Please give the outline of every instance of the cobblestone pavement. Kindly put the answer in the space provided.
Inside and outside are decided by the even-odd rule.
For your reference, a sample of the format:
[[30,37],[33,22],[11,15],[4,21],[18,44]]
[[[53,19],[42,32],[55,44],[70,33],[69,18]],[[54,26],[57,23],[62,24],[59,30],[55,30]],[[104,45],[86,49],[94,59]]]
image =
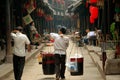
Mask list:
[[[66,75],[65,73],[66,79],[67,80],[103,80],[97,68],[93,62],[92,61],[89,55],[88,56],[88,51],[82,47],[76,47],[76,45],[74,45],[72,52],[71,50],[73,45],[71,41],[70,44],[70,45],[67,51],[68,55],[66,56],[69,57],[69,55],[72,56],[75,54],[73,53],[83,54],[84,60],[84,74],[82,75],[78,75],[72,76],[68,70],[66,68]],[[31,57],[31,60],[26,63],[23,74],[22,79],[23,80],[55,80],[55,75],[44,75],[42,69],[42,65],[40,64],[38,64],[38,61],[35,55],[32,59]],[[14,78],[13,71],[10,75],[6,76],[3,80],[14,80]],[[45,47],[44,46],[43,51],[45,50],[46,51],[53,51],[53,47],[49,48],[51,47]],[[69,54],[71,51],[71,55]]]

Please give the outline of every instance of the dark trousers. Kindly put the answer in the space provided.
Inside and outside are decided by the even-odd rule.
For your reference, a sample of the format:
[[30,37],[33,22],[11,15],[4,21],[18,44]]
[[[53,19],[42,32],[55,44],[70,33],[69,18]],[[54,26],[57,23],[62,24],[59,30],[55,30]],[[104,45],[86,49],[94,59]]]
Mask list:
[[96,36],[91,36],[89,39],[90,45],[92,45],[96,46],[96,40],[97,40]]
[[60,78],[65,78],[64,74],[65,76],[65,73],[66,66],[65,65],[66,59],[66,55],[63,55],[55,54],[55,60],[56,72],[56,78],[62,77]]
[[25,63],[25,57],[21,57],[14,55],[13,56],[13,64],[14,74],[15,80],[21,80],[22,75]]

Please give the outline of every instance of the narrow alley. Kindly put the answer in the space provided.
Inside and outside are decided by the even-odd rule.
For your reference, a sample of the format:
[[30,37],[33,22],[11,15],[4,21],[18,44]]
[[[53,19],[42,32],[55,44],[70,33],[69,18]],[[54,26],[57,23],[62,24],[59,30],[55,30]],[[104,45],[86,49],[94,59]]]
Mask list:
[[[83,47],[78,47],[71,41],[70,40],[70,45],[68,49],[67,48],[67,52],[68,56],[67,54],[67,60],[70,56],[74,56],[74,53],[82,54],[84,58],[84,71],[83,75],[74,75],[76,76],[71,75],[69,71],[68,71],[66,67],[66,72],[65,77],[66,75],[66,80],[103,80],[103,79],[100,74],[96,66],[93,62],[89,55],[87,50]],[[26,63],[23,74],[22,79],[23,80],[55,80],[55,75],[44,75],[43,73],[42,64],[38,64],[38,61],[36,56],[32,57],[34,58],[30,58],[32,59]],[[46,46],[41,50],[46,52],[48,51],[52,52],[53,50],[53,46]],[[13,71],[10,75],[6,76],[3,80],[14,80],[14,78]],[[71,54],[71,55],[69,54],[71,50],[71,49],[72,45],[73,47]]]

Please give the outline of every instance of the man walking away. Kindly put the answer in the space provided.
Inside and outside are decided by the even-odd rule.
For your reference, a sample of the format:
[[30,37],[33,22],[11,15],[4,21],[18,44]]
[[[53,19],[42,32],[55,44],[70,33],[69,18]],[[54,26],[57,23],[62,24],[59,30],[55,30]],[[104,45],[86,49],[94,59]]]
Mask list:
[[55,57],[55,61],[56,73],[56,80],[59,80],[60,77],[62,80],[66,79],[65,78],[65,69],[66,55],[66,48],[67,50],[69,43],[69,41],[68,36],[67,38],[64,34],[66,33],[66,29],[64,28],[60,28],[59,33],[58,31],[59,34],[54,33],[50,33],[50,35],[54,40],[54,48],[55,52],[54,50]]
[[25,46],[27,45],[27,49],[29,53],[31,49],[30,48],[30,42],[28,38],[25,34],[22,33],[22,27],[20,26],[18,27],[14,30],[11,32],[11,35],[14,41],[14,46],[13,61],[13,66],[14,72],[15,80],[21,80],[22,75],[25,63],[25,59],[26,53],[25,48],[26,50]]

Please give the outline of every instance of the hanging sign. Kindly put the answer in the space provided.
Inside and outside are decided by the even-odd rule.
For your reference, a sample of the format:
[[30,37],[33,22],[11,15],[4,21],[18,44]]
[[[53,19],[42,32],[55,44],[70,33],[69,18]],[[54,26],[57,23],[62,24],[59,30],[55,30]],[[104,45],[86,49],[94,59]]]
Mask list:
[[23,16],[23,20],[25,24],[26,25],[30,24],[33,20],[29,14],[27,15],[24,17]]

